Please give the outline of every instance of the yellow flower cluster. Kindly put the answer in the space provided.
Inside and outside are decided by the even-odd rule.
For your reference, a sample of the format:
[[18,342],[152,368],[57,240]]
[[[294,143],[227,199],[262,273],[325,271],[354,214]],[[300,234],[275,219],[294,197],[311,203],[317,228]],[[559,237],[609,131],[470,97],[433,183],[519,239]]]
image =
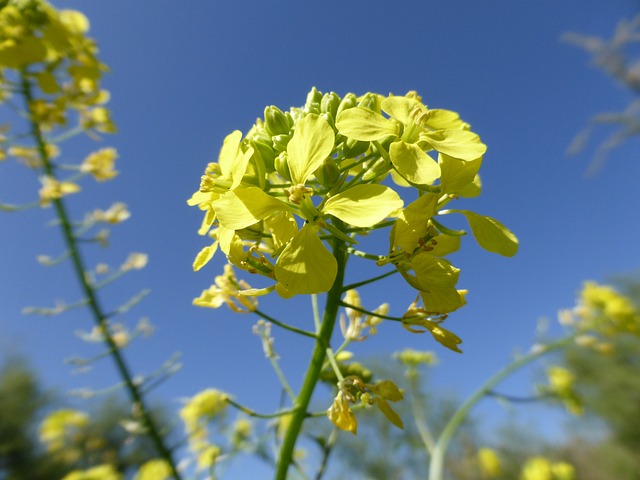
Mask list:
[[216,461],[221,452],[219,447],[210,443],[209,444],[207,424],[216,416],[222,414],[228,405],[227,400],[229,397],[226,393],[213,389],[208,389],[199,393],[187,401],[183,408],[180,411],[180,415],[185,425],[186,432],[188,436],[190,448],[197,456],[198,464],[200,468],[210,468]]
[[575,469],[571,464],[564,462],[553,462],[543,457],[538,456],[528,459],[523,467],[520,478],[520,480],[575,480]]
[[583,407],[582,402],[575,388],[575,376],[568,370],[562,367],[556,366],[552,366],[547,370],[547,374],[549,381],[549,385],[543,390],[556,396],[563,402],[568,412],[575,415],[579,415],[583,413]]
[[[101,77],[108,69],[97,57],[98,49],[94,41],[88,36],[89,22],[83,14],[74,10],[56,10],[44,0],[7,0],[0,9],[0,104],[17,92],[23,97],[25,110],[22,114],[29,120],[31,145],[10,145],[7,152],[25,166],[42,171],[40,198],[40,205],[46,206],[68,194],[78,192],[77,176],[63,180],[53,176],[62,169],[55,169],[52,160],[60,154],[59,149],[53,142],[84,132],[91,136],[98,132],[112,133],[116,129],[105,105],[110,95],[100,87]],[[91,174],[98,181],[111,180],[117,173],[113,166],[118,153],[112,148],[106,148],[89,155],[80,165],[65,165],[81,172]],[[14,138],[26,137],[22,132],[15,132]],[[2,127],[2,140],[7,129]],[[72,127],[76,121],[79,127]],[[4,150],[0,156],[4,158]]]
[[353,375],[344,378],[338,385],[339,391],[327,413],[329,419],[337,428],[357,434],[357,418],[349,405],[359,401],[363,406],[370,406],[374,405],[383,413],[387,420],[397,427],[403,429],[404,425],[400,417],[391,407],[388,402],[396,402],[402,400],[404,396],[401,390],[391,380],[385,380],[372,384],[365,383],[358,377]]
[[581,344],[590,346],[606,351],[605,344],[598,342],[596,338],[590,335],[595,334],[606,338],[622,333],[640,335],[640,309],[627,297],[615,290],[612,286],[599,284],[592,281],[585,282],[576,306],[571,310],[560,311],[559,318],[562,324],[575,327],[578,332],[585,334],[580,339]]
[[[238,292],[239,296],[264,294],[274,290],[284,299],[300,294],[315,294],[329,291],[338,275],[335,248],[347,246],[349,253],[377,260],[378,265],[393,265],[407,282],[418,291],[426,313],[444,316],[465,304],[464,291],[456,289],[459,272],[445,257],[459,248],[462,232],[449,229],[436,220],[435,216],[459,213],[465,216],[478,243],[487,250],[508,256],[515,254],[518,246],[516,237],[497,220],[465,210],[444,210],[445,205],[456,198],[478,196],[481,187],[478,174],[486,147],[456,112],[428,108],[414,91],[402,96],[368,93],[359,97],[350,93],[341,98],[334,92],[323,94],[314,88],[309,94],[305,106],[284,112],[275,106],[269,106],[245,136],[238,129],[225,138],[217,161],[207,165],[198,190],[187,202],[203,211],[204,217],[199,232],[214,239],[196,257],[193,269],[198,270],[210,261],[219,248],[234,267],[268,278],[268,287]],[[391,229],[388,253],[377,255],[354,251],[358,236],[385,228]],[[407,205],[398,192],[398,187],[413,187],[417,197]],[[428,325],[434,336],[441,333],[437,325]],[[197,301],[211,307],[211,302]]]
[[47,447],[49,451],[54,452],[63,450],[68,443],[69,438],[77,431],[87,426],[89,421],[87,414],[74,410],[65,409],[52,412],[45,418],[41,424],[39,433],[40,439]]

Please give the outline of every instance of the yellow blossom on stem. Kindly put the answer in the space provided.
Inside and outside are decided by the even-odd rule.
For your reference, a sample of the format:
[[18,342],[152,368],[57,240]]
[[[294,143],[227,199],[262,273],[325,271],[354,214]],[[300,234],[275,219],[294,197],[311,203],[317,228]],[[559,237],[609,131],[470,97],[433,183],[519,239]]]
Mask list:
[[114,168],[115,161],[118,157],[117,151],[113,148],[104,148],[87,156],[80,167],[80,171],[86,173],[92,174],[97,181],[104,181],[114,178],[118,173]]
[[40,180],[42,184],[42,188],[39,190],[41,206],[46,206],[50,204],[52,200],[59,199],[66,195],[79,192],[80,188],[78,185],[72,182],[64,181],[59,181],[49,176],[43,176]]

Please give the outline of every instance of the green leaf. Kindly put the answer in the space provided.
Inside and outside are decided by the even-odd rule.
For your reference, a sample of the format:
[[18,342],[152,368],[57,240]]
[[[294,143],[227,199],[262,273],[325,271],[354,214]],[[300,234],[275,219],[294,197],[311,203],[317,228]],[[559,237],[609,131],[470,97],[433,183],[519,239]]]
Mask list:
[[405,179],[414,184],[421,185],[430,185],[436,181],[440,176],[440,168],[438,164],[416,144],[411,144],[401,141],[396,141],[390,145],[389,153],[392,163],[395,168]]
[[403,202],[399,195],[392,189],[386,186],[377,184],[357,185],[342,192],[328,199],[322,210],[324,214],[330,214],[351,225],[358,227],[370,227],[386,218],[392,213],[403,206]]
[[461,213],[466,217],[475,238],[480,246],[488,251],[509,257],[515,255],[518,249],[518,239],[513,233],[497,220],[490,217],[481,215],[465,210],[449,210],[445,211],[441,211],[440,214],[451,213]]
[[315,114],[309,114],[297,122],[293,136],[287,146],[287,163],[291,174],[291,178],[294,185],[300,184],[304,184],[317,168],[321,166],[326,158],[330,155],[335,143],[335,135],[333,130],[326,120]]
[[364,107],[355,107],[344,110],[339,114],[336,122],[336,126],[341,134],[351,139],[365,141],[375,141],[380,140],[388,136],[397,136],[398,132],[398,128],[396,124],[393,120],[387,119],[380,114]]

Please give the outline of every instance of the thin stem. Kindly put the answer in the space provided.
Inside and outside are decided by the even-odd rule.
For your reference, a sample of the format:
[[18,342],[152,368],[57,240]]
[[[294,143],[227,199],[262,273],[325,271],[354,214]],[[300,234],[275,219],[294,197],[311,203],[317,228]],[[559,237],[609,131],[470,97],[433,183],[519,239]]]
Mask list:
[[423,443],[429,455],[432,455],[435,445],[435,441],[433,435],[428,427],[428,425],[422,409],[417,400],[420,395],[418,384],[418,378],[417,369],[413,368],[413,372],[409,370],[409,386],[411,393],[411,407],[417,429]]
[[[367,315],[377,317],[383,319],[402,322],[403,318],[399,317],[395,317],[381,314],[380,313],[372,312],[357,306],[346,303],[347,302],[339,301],[340,305],[346,308],[354,310]],[[406,316],[405,319],[406,321]]]
[[282,328],[298,334],[312,338],[317,339],[317,335],[315,333],[296,328],[292,326],[282,322],[272,317],[257,309],[252,312],[259,316],[265,320],[274,324]]
[[293,413],[294,411],[293,409],[289,410],[281,410],[275,413],[267,414],[262,414],[242,405],[239,403],[227,397],[226,402],[244,413],[252,417],[267,419],[277,418],[288,415]]
[[459,427],[465,419],[472,408],[483,398],[492,391],[494,387],[511,374],[526,365],[546,354],[564,348],[575,340],[575,336],[571,335],[562,339],[540,347],[533,350],[529,353],[516,360],[499,371],[491,377],[475,392],[468,398],[454,414],[445,427],[438,440],[435,447],[430,465],[428,480],[442,480],[445,455],[449,443]]
[[294,411],[290,423],[281,446],[275,478],[277,480],[286,480],[288,468],[292,463],[294,448],[302,426],[311,397],[316,386],[326,357],[326,348],[328,348],[338,314],[340,297],[342,292],[347,259],[344,242],[334,237],[332,253],[337,263],[337,274],[332,287],[327,294],[323,318],[314,349],[300,392],[294,404]]
[[347,291],[353,289],[372,283],[385,278],[399,272],[395,269],[388,272],[373,278],[362,281],[347,285],[343,287],[343,291]]
[[[70,254],[71,261],[77,278],[88,301],[88,306],[96,324],[103,332],[104,338],[119,374],[123,380],[132,402],[139,413],[159,455],[169,464],[173,477],[177,480],[181,479],[173,459],[171,451],[165,446],[163,437],[151,416],[149,409],[145,404],[141,393],[137,386],[120,350],[110,333],[107,324],[107,316],[103,311],[99,303],[96,293],[85,275],[87,270],[76,243],[69,217],[62,198],[52,200],[60,225],[65,242]],[[31,135],[35,141],[45,174],[54,178],[54,169],[47,152],[45,140],[39,125],[31,108],[33,100],[32,87],[23,72],[21,78],[24,95],[27,106],[31,128]]]
[[282,386],[289,397],[291,401],[295,401],[295,395],[281,368],[280,367],[276,357],[270,355],[269,360]]

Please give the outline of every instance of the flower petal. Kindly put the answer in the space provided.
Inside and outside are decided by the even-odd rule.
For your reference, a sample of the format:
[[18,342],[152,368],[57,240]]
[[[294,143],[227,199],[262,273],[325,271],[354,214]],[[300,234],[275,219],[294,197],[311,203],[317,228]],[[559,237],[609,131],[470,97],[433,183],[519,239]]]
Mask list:
[[221,225],[226,228],[232,230],[239,230],[254,224],[270,215],[279,211],[286,211],[290,209],[285,203],[265,193],[259,187],[246,187],[227,192],[218,199],[212,203]]
[[309,114],[297,122],[293,136],[287,146],[287,161],[293,184],[304,184],[308,178],[317,168],[321,166],[325,159],[330,155],[335,143],[335,135],[330,125],[321,117],[315,114]]
[[386,218],[393,212],[403,206],[403,202],[399,195],[392,189],[386,186],[377,184],[357,185],[342,192],[330,198],[322,209],[323,213],[332,215],[349,224],[358,227],[370,227]]
[[440,153],[438,161],[441,171],[441,187],[442,193],[457,194],[464,190],[467,186],[473,183],[482,163],[482,157],[469,161],[461,160],[442,153]]
[[410,204],[401,212],[391,231],[390,237],[390,241],[393,252],[399,247],[407,253],[411,253],[418,245],[419,240],[427,234],[429,220],[435,213],[435,209],[439,196],[434,193],[426,193]]
[[466,217],[474,236],[481,247],[488,251],[509,257],[515,255],[518,249],[518,239],[510,230],[497,220],[490,217],[481,215],[465,210],[447,210],[446,213],[461,213]]
[[440,168],[438,164],[416,144],[411,144],[401,141],[396,141],[390,145],[389,153],[392,163],[395,168],[405,179],[414,184],[423,185],[431,185],[440,175]]
[[280,295],[287,298],[297,294],[314,294],[326,292],[332,287],[337,273],[337,262],[318,237],[319,226],[307,223],[290,241],[279,256],[275,266],[275,274],[279,286],[277,290]]
[[387,119],[380,114],[364,107],[354,107],[342,111],[338,116],[336,122],[336,126],[341,134],[351,139],[363,141],[376,141],[388,136],[397,136],[398,132],[398,127],[393,120]]
[[446,154],[458,159],[471,161],[479,158],[485,153],[487,148],[481,141],[478,135],[470,131],[455,129],[444,129],[433,131],[425,131],[420,134],[420,140],[428,144],[439,152]]

